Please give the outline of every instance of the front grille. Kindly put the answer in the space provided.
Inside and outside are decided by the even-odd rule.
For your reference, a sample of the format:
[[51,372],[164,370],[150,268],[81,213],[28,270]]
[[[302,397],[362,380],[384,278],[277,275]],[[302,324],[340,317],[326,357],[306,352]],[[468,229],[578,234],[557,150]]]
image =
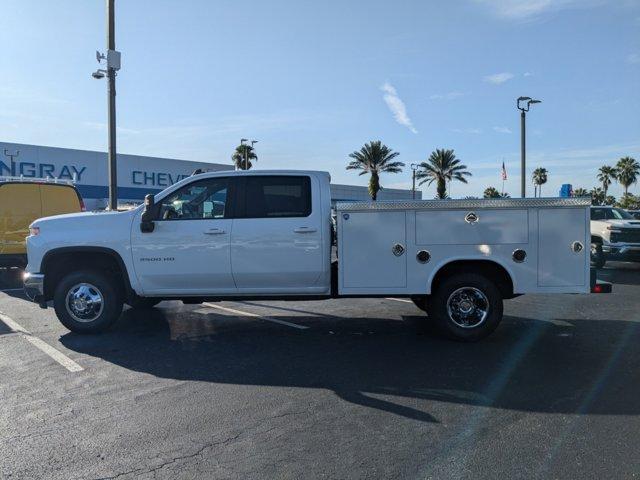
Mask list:
[[618,243],[640,243],[640,229],[626,229],[622,228],[620,232],[611,232],[611,242]]

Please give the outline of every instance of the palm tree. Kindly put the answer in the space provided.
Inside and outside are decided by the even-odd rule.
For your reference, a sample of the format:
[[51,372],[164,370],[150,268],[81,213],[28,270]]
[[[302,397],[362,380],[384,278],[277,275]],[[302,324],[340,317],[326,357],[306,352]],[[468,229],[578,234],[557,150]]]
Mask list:
[[500,193],[496,188],[491,186],[492,187],[487,187],[484,191],[483,196],[485,199],[492,198],[500,198]]
[[421,180],[419,186],[426,182],[430,185],[435,181],[437,184],[437,197],[443,199],[447,197],[446,188],[446,181],[457,180],[467,184],[466,176],[472,175],[467,169],[466,165],[460,163],[461,161],[455,157],[454,150],[437,149],[431,153],[427,162],[422,162],[419,167],[421,169],[416,173],[416,178]]
[[235,150],[231,158],[235,165],[236,169],[242,170],[246,170],[251,169],[253,165],[252,160],[257,162],[258,158],[254,151],[254,147],[250,145],[242,144],[235,148]]
[[582,188],[578,188],[574,190],[573,191],[573,197],[580,197],[589,196],[590,194],[586,189]]
[[539,197],[541,195],[541,189],[542,185],[546,183],[548,179],[548,172],[545,168],[539,167],[533,171],[532,177],[534,185],[534,197],[536,191]]
[[617,181],[624,187],[625,195],[627,195],[629,186],[636,183],[639,175],[640,175],[640,164],[634,159],[630,157],[623,157],[618,162],[616,166],[617,174]]
[[603,205],[606,197],[605,193],[603,189],[599,187],[594,187],[591,191],[590,193],[592,198],[592,204],[595,205]]
[[617,169],[614,167],[606,165],[600,167],[599,172],[597,176],[598,181],[602,183],[602,188],[604,192],[605,198],[607,195],[608,189],[612,182],[612,181],[616,179],[617,175]]
[[362,170],[360,176],[370,172],[369,189],[369,194],[374,202],[377,198],[378,191],[382,188],[379,181],[379,176],[381,172],[394,173],[400,173],[405,163],[398,161],[391,161],[400,154],[383,144],[378,140],[367,143],[358,151],[353,152],[348,156],[353,159],[349,163],[345,169]]

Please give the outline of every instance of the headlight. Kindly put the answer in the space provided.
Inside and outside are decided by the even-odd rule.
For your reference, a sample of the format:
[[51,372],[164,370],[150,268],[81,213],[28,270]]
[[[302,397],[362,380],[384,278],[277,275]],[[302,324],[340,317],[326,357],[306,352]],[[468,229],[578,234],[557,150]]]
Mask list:
[[29,228],[30,236],[35,236],[39,235],[40,231],[40,227],[34,226],[30,226]]

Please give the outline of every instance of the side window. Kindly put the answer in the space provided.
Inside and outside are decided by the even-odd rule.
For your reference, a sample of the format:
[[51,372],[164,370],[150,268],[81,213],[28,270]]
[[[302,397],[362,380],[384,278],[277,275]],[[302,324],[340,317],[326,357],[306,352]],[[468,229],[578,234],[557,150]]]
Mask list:
[[605,214],[604,209],[591,209],[591,220],[604,220],[605,218]]
[[247,176],[244,195],[244,218],[308,217],[311,212],[311,195],[310,178],[303,176]]
[[186,220],[209,219],[220,219],[225,218],[225,213],[227,209],[228,187],[229,181],[227,178],[212,178],[198,181],[185,186],[164,198],[161,202],[160,215],[160,220]]

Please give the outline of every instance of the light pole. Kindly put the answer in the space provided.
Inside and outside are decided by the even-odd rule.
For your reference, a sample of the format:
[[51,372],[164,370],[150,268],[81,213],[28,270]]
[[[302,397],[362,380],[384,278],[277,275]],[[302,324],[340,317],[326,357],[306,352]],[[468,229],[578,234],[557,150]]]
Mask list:
[[[245,148],[241,150],[243,150],[244,158],[244,162],[245,168],[243,169],[247,170],[247,149]],[[241,146],[244,146],[248,139],[244,138],[242,138],[241,141]]]
[[[541,103],[540,100],[533,99],[529,97],[522,96],[517,99],[517,107],[521,112],[521,197],[526,198],[526,125],[526,112],[528,112],[531,104]],[[522,101],[523,106],[520,105]]]
[[251,143],[252,152],[254,149],[254,144],[259,142],[256,140],[252,140]]
[[99,64],[106,59],[106,69],[99,69],[92,74],[95,79],[101,79],[107,76],[108,82],[108,159],[109,181],[109,201],[108,208],[111,210],[117,210],[117,168],[116,145],[116,89],[115,82],[116,72],[121,68],[121,53],[115,50],[115,19],[114,0],[106,0],[107,14],[107,53],[106,55],[96,51],[96,58]]
[[419,168],[419,164],[413,163],[411,164],[412,174],[412,199],[415,200],[416,186],[416,172]]

